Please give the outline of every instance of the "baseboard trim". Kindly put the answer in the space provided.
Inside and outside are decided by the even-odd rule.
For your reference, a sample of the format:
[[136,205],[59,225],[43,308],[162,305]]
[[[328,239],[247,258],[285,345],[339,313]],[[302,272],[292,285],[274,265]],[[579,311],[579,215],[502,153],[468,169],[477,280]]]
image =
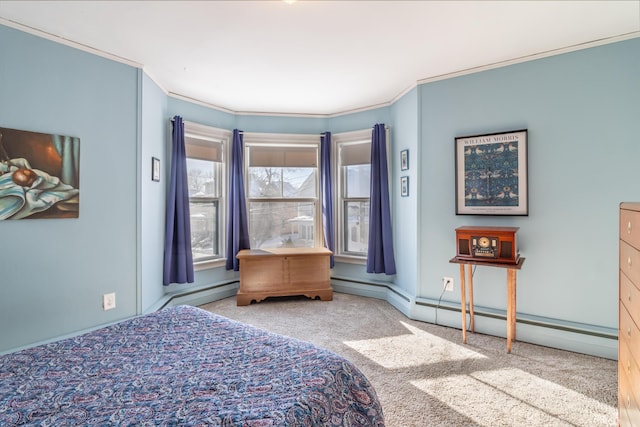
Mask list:
[[[617,329],[607,328],[518,313],[516,321],[519,326],[517,330],[518,341],[617,360]],[[336,276],[331,278],[332,288],[337,292],[385,300],[410,319],[454,328],[461,329],[460,304],[453,302],[411,297],[407,292],[391,283],[354,279]],[[239,280],[232,280],[168,294],[148,310],[155,311],[164,307],[185,304],[197,306],[236,295],[239,284]],[[478,306],[474,306],[476,333],[502,337],[506,337],[506,311]]]
[[[574,333],[583,334],[601,338],[618,340],[617,329],[606,328],[593,325],[582,324],[575,322],[567,322],[533,315],[529,315],[518,313],[516,317],[516,323],[548,328]],[[417,299],[415,305],[438,309],[454,311],[460,314],[460,305],[452,304],[448,302],[440,303],[425,299]],[[474,305],[474,316],[484,317],[506,321],[506,311],[495,310]],[[466,312],[469,313],[468,307]]]
[[395,294],[400,298],[409,303],[413,300],[411,297],[403,291],[392,284],[384,282],[366,281],[336,276],[332,276],[331,281],[334,288],[341,285],[341,282],[345,282],[346,284],[350,284],[372,286],[381,288],[386,289],[384,293],[391,292]]
[[196,306],[222,299],[236,295],[239,284],[239,280],[232,280],[207,285],[192,289],[168,293],[153,305],[146,310],[145,314],[157,311],[163,308],[182,304]]
[[[609,328],[518,313],[516,321],[519,326],[517,330],[518,341],[616,360],[618,343],[617,329]],[[386,300],[410,319],[458,329],[462,330],[460,304],[447,301],[440,301],[423,298],[413,298],[393,284],[352,279],[344,277],[332,277],[332,284],[335,291]],[[495,336],[506,337],[506,310],[498,310],[474,305],[475,332]]]

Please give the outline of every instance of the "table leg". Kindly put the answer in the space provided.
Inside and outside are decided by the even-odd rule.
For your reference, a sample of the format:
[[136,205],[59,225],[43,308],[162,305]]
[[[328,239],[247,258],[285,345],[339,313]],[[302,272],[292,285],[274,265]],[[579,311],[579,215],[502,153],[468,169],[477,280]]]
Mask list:
[[515,293],[515,278],[516,272],[512,269],[508,269],[507,272],[507,352],[510,353],[512,346],[512,340],[515,340],[515,315],[516,309],[515,304],[516,300]]
[[462,329],[463,343],[467,344],[466,343],[466,294],[465,275],[464,264],[460,264],[460,279],[461,301],[462,325]]
[[472,265],[468,263],[467,268],[468,283],[469,295],[469,306],[470,324],[470,328],[471,332],[475,332],[474,321],[474,310],[473,287],[473,282]]
[[511,293],[512,299],[512,339],[513,341],[517,340],[516,335],[516,291],[517,293],[516,279],[517,271],[512,269],[511,268],[512,280],[512,295]]

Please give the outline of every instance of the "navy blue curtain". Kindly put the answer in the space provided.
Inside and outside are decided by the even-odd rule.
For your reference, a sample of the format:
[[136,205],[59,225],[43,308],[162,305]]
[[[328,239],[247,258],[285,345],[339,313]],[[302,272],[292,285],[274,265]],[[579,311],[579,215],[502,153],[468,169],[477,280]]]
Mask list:
[[168,285],[172,283],[194,283],[194,275],[191,241],[189,199],[184,134],[184,125],[181,117],[175,116],[173,120],[171,171],[167,201],[166,214],[163,281],[164,285]]
[[249,249],[250,246],[244,186],[243,165],[243,137],[241,131],[234,129],[233,134],[229,191],[228,218],[227,241],[227,251],[226,270],[232,270],[239,271],[239,261],[236,257],[237,253],[243,249]]
[[[320,173],[322,197],[322,206],[323,228],[325,246],[330,250],[334,252],[334,240],[332,195],[331,164],[331,132],[326,132],[321,135]],[[330,267],[334,268],[334,255],[330,256]]]
[[396,273],[393,245],[390,211],[389,190],[386,145],[386,134],[384,124],[376,124],[372,130],[371,154],[370,214],[369,221],[369,235],[366,273],[384,273],[391,276]]

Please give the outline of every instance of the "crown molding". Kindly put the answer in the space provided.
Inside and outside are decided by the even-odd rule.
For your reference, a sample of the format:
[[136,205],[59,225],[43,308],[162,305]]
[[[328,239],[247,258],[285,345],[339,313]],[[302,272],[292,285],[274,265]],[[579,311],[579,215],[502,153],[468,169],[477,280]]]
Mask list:
[[54,34],[50,33],[0,17],[0,24],[18,30],[61,44],[83,51],[133,67],[143,69],[143,65],[135,61],[106,52],[59,36]]
[[417,84],[419,85],[452,78],[481,72],[545,58],[573,52],[604,45],[622,41],[640,37],[640,31],[639,31],[578,44],[571,46],[552,50],[494,63],[462,70],[455,72],[430,77],[418,80]]
[[381,103],[363,107],[324,114],[302,113],[293,113],[234,110],[169,91],[164,88],[144,65],[139,63],[59,36],[0,17],[0,24],[9,27],[102,57],[140,69],[168,96],[214,109],[228,114],[239,115],[285,117],[316,118],[324,119],[359,113],[381,108],[389,107],[417,86],[424,84],[495,69],[526,62],[604,45],[640,37],[640,31],[633,32],[617,36],[600,39],[571,46],[494,63],[421,79],[405,89],[388,101]]

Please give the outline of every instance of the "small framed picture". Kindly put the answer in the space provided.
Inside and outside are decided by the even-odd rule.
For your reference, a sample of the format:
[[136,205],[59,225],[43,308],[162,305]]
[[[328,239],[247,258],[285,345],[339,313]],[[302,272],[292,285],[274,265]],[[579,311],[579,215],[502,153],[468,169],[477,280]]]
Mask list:
[[409,195],[409,177],[407,176],[402,176],[401,179],[401,196],[404,197],[408,197]]
[[152,157],[152,180],[158,182],[160,181],[160,161],[157,157]]
[[406,149],[400,152],[401,166],[401,170],[408,170],[409,168],[409,151],[410,150]]

